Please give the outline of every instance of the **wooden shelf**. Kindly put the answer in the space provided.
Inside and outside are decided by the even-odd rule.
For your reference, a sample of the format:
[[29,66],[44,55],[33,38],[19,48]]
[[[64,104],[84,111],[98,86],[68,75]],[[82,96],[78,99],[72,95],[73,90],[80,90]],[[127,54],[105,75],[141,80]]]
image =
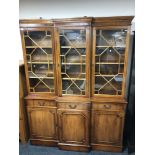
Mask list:
[[35,77],[37,76],[32,77],[34,76],[29,76],[29,78],[33,79],[31,78],[36,79],[42,78],[47,79],[54,79],[54,77],[49,77],[41,76]]
[[38,46],[40,47],[36,46],[26,46],[26,48],[52,48],[52,46]]
[[86,46],[61,46],[61,48],[86,48]]
[[102,77],[103,76],[108,77],[112,77],[120,75],[120,74],[123,75],[123,73],[119,73],[115,75],[101,74],[103,75],[99,74],[95,74],[95,76]]
[[66,65],[64,64],[69,65],[86,65],[86,63],[84,62],[82,63],[61,63],[62,65]]
[[98,47],[116,47],[125,48],[127,46],[112,46],[106,45],[108,46],[95,46]]
[[46,62],[48,61],[38,62],[39,61],[29,62],[29,61],[26,63],[31,64],[53,64],[53,62]]
[[86,80],[86,78],[82,78],[78,77],[80,78],[61,78],[64,80]]
[[[76,74],[69,74],[73,76],[78,76]],[[87,73],[79,73],[78,75],[80,74],[85,75]],[[67,74],[64,72],[60,73],[63,74]]]
[[[37,79],[38,78],[52,79],[54,79],[54,75],[53,77],[54,73],[55,72],[51,72],[47,74],[51,76],[49,76],[48,77],[46,73],[47,73],[47,72],[43,73],[45,72],[40,73],[36,73],[34,74],[31,72],[29,72],[28,77],[31,78]],[[36,76],[35,77],[35,75],[36,75]]]
[[124,64],[124,63],[112,62],[97,62],[94,64]]
[[[86,80],[86,76],[85,77],[86,73],[82,73],[81,74],[79,73],[79,74],[70,74],[67,76],[66,73],[62,73],[62,75],[63,76],[62,79],[64,79],[64,80],[72,80],[72,79],[76,79],[76,80]],[[68,76],[70,76],[68,77]],[[80,76],[79,75],[80,75]],[[79,76],[79,77],[78,76]]]
[[[59,56],[66,56],[64,55],[60,54],[62,55]],[[85,55],[79,55],[82,56],[87,56]]]

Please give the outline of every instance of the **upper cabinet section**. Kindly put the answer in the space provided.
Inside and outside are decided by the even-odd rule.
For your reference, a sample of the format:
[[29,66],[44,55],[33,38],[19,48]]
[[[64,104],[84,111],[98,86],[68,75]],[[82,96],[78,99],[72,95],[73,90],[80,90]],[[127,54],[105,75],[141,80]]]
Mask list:
[[128,54],[128,50],[131,21],[134,17],[108,17],[104,18],[100,17],[92,18],[94,17],[84,17],[82,18],[54,19],[47,20],[43,19],[33,20],[20,20],[20,26],[26,73],[27,82],[27,86],[29,93],[41,93],[60,96],[79,96],[90,97],[90,95],[95,96],[124,96],[125,88],[126,73]]
[[129,37],[130,31],[131,17],[121,17],[113,18],[115,17],[111,17],[107,18],[98,18],[94,19],[93,28],[93,59],[92,64],[93,62],[92,75],[92,95],[95,96],[102,96],[107,97],[105,96],[118,97],[123,97],[125,93],[126,68],[127,68],[128,49],[129,43]]

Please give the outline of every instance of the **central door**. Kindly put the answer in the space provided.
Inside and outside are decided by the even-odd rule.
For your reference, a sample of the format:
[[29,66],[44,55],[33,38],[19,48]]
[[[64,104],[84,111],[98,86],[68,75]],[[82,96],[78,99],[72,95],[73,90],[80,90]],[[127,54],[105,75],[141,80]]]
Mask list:
[[71,143],[82,144],[88,144],[88,140],[89,136],[88,132],[89,124],[89,116],[88,112],[84,111],[74,111],[64,110],[60,110],[58,111],[59,117],[59,139],[61,143],[68,143],[73,144]]
[[59,96],[88,96],[89,92],[89,82],[88,84],[89,78],[89,30],[88,28],[82,27],[83,28],[75,27],[67,27],[63,28],[57,29],[57,39],[58,45],[57,43],[58,61],[58,68],[59,66],[58,74],[60,87],[59,90]]

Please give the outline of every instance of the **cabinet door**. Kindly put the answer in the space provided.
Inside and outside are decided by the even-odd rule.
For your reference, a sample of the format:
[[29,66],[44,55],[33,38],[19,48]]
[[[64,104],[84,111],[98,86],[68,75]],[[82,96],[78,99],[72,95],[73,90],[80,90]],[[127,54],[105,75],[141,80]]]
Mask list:
[[124,119],[123,115],[125,114],[121,113],[113,112],[97,111],[93,110],[95,111],[92,111],[92,131],[91,136],[92,134],[91,143],[97,144],[101,144],[103,143],[121,145],[123,132]]
[[58,58],[59,72],[58,70],[59,78],[59,86],[60,84],[59,91],[59,95],[62,96],[67,95],[88,96],[89,92],[89,57],[90,49],[89,51],[90,38],[89,34],[90,30],[87,28],[81,28],[77,28],[59,29],[57,32],[58,38],[57,36],[58,41],[57,48],[59,54]]
[[53,32],[52,28],[36,28],[34,29],[30,29],[22,30],[21,32],[22,40],[24,55],[26,71],[28,89],[29,93],[42,93],[55,94],[56,83],[55,76],[55,61],[53,37]]
[[28,108],[28,113],[29,123],[31,138],[36,138],[49,139],[53,139],[53,140],[57,139],[57,128],[56,126],[57,124],[56,109],[48,108]]
[[119,29],[113,28],[106,29],[98,28],[94,28],[93,33],[93,69],[92,74],[93,72],[92,81],[92,95],[101,96],[124,96],[125,83],[126,73],[127,64],[127,60],[129,41],[129,32],[127,28],[117,28]]
[[88,135],[89,137],[89,113],[84,111],[67,111],[59,110],[58,114],[59,120],[59,139],[61,143],[69,143],[84,144],[88,144],[89,142]]

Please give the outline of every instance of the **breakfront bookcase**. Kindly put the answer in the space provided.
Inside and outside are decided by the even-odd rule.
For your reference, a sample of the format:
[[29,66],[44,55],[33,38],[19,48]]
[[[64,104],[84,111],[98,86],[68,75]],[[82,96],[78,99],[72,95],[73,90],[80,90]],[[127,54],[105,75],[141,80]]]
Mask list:
[[112,151],[118,152],[122,151],[123,131],[125,111],[126,106],[125,91],[129,41],[130,33],[130,27],[133,17],[128,16],[126,17],[90,17],[46,20],[42,19],[30,20],[20,20],[20,28],[25,66],[28,95],[25,97],[29,124],[30,136],[30,140],[31,144],[53,146],[57,146],[61,149],[67,150],[84,151],[89,151],[91,148],[95,150]]

